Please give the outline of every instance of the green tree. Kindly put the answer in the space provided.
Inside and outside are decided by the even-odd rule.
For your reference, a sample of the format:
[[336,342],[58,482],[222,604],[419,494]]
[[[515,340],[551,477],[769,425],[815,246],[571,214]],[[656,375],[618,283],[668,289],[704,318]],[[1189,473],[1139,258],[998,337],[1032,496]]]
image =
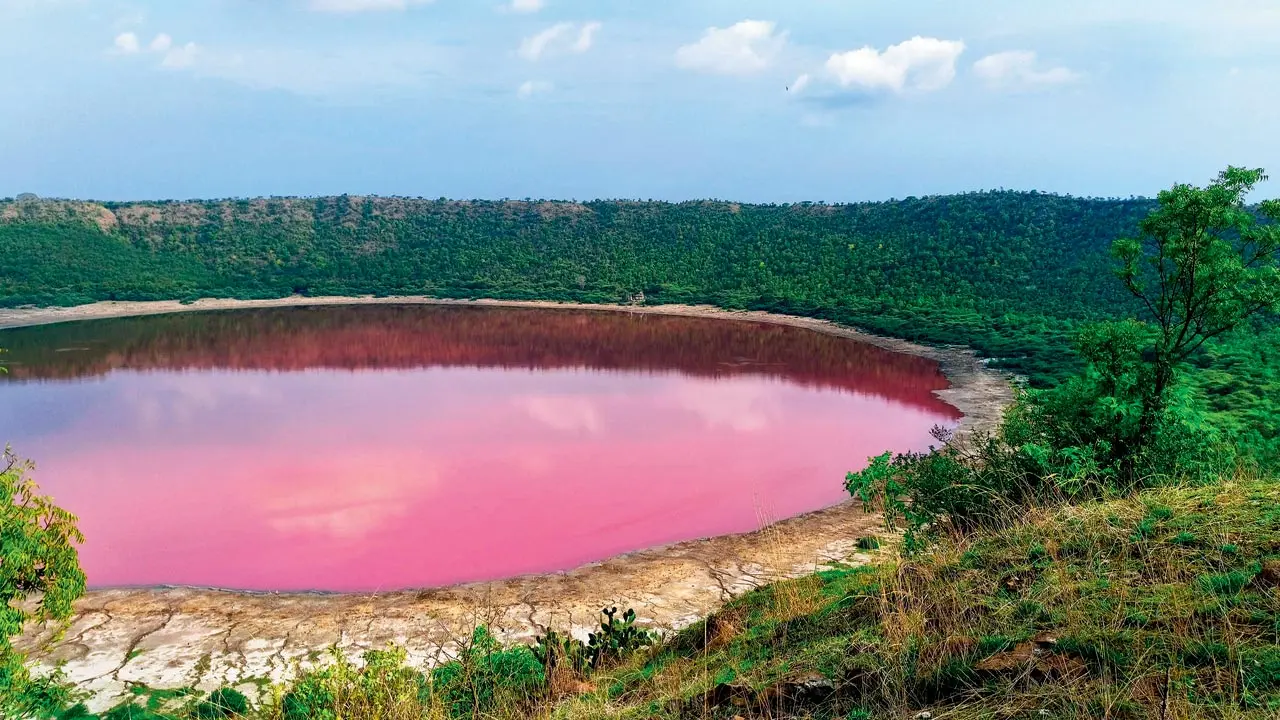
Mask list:
[[947,529],[958,532],[999,525],[1020,516],[1026,506],[1093,498],[1132,490],[1171,478],[1207,479],[1227,469],[1236,457],[1178,378],[1178,370],[1206,343],[1280,303],[1280,201],[1268,201],[1251,208],[1244,203],[1249,192],[1266,177],[1263,171],[1231,167],[1205,189],[1183,184],[1159,194],[1157,207],[1139,224],[1140,238],[1115,241],[1112,252],[1120,261],[1119,277],[1145,310],[1145,319],[1091,324],[1077,334],[1076,347],[1085,364],[1082,372],[1051,389],[1023,391],[1005,414],[998,431],[961,444],[946,436],[938,452],[879,456],[864,471],[847,474],[846,489],[866,503],[883,506],[888,523],[905,522],[911,549],[920,535]]
[[1140,223],[1140,237],[1117,240],[1112,251],[1121,264],[1118,273],[1128,291],[1139,300],[1154,337],[1143,357],[1145,366],[1141,394],[1142,410],[1136,440],[1140,444],[1148,440],[1166,408],[1178,368],[1208,341],[1231,330],[1252,315],[1275,309],[1280,302],[1280,224],[1280,200],[1266,201],[1253,208],[1246,205],[1247,195],[1267,177],[1262,169],[1227,168],[1206,188],[1180,184],[1158,194],[1158,208]]
[[[73,602],[85,592],[85,578],[79,563],[77,544],[84,542],[75,516],[56,506],[51,499],[39,493],[39,488],[29,476],[32,465],[16,458],[7,448],[0,460],[0,556],[0,717],[19,715],[28,710],[24,705],[30,699],[26,691],[29,678],[22,656],[12,645],[12,640],[28,621],[63,620],[70,616]],[[26,603],[35,597],[34,606]]]

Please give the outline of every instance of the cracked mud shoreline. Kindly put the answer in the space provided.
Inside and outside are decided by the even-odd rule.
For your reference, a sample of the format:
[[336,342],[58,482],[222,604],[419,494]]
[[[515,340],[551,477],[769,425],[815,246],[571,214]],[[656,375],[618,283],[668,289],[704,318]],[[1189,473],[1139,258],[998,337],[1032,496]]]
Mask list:
[[[226,684],[254,691],[265,681],[282,681],[291,675],[295,663],[321,662],[327,649],[337,644],[353,655],[394,642],[406,648],[413,663],[424,666],[449,655],[477,624],[484,623],[506,642],[528,641],[548,626],[585,636],[605,605],[634,606],[643,624],[665,630],[680,629],[713,611],[729,598],[764,583],[805,575],[833,562],[864,563],[872,558],[856,549],[856,538],[881,531],[880,518],[864,514],[856,504],[849,503],[777,523],[755,533],[700,540],[628,554],[566,572],[439,589],[378,594],[253,594],[182,588],[98,590],[81,599],[61,640],[55,641],[57,627],[30,627],[17,644],[41,668],[61,664],[69,679],[90,695],[90,710],[101,710],[129,697],[131,685],[162,689],[193,686],[205,692]],[[0,310],[0,328],[133,315],[296,305],[421,303],[616,311],[722,318],[794,325],[936,360],[952,384],[938,396],[962,412],[961,433],[993,427],[1012,394],[1007,375],[990,370],[967,349],[927,347],[870,335],[822,321],[757,312],[735,312],[700,306],[603,306],[545,302],[455,301],[420,298],[289,298],[263,301],[206,300],[186,305],[175,302],[101,303],[76,308]]]

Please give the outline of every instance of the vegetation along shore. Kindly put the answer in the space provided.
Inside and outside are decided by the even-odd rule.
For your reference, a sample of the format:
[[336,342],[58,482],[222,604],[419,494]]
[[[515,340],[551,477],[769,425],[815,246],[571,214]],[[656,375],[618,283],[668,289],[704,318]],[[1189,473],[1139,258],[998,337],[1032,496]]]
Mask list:
[[[880,456],[844,479],[853,500],[880,515],[881,532],[859,527],[846,540],[870,562],[840,562],[738,593],[709,615],[657,634],[626,606],[607,606],[588,636],[550,618],[522,642],[502,643],[482,615],[426,670],[411,662],[403,639],[357,658],[336,648],[327,664],[301,669],[270,687],[166,690],[133,686],[136,699],[101,713],[100,717],[423,718],[1275,718],[1280,707],[1280,419],[1279,398],[1280,200],[1249,204],[1263,171],[1232,167],[1204,186],[1177,185],[1153,200],[1088,200],[1033,193],[980,193],[848,206],[631,203],[460,202],[354,197],[182,203],[86,203],[27,199],[0,204],[0,298],[9,324],[111,312],[113,306],[53,311],[38,306],[129,301],[190,301],[360,295],[652,305],[689,304],[783,313],[934,345],[963,344],[1025,379],[997,423],[939,435],[935,452]],[[94,717],[59,673],[31,675],[14,640],[26,624],[72,618],[85,585],[75,557],[76,521],[40,496],[24,463],[14,459],[3,474],[6,557],[0,568],[0,697],[10,716]]]

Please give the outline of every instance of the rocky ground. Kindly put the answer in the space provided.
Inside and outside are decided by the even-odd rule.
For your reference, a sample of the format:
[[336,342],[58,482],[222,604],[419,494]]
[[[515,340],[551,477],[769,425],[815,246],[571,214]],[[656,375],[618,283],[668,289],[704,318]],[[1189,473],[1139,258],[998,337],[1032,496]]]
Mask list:
[[669,631],[688,625],[738,593],[771,581],[804,575],[833,563],[864,563],[871,557],[855,548],[856,538],[882,531],[880,521],[851,503],[779,523],[754,534],[698,541],[626,555],[564,573],[425,591],[373,595],[252,594],[181,588],[104,590],[92,592],[77,604],[74,617],[59,640],[56,626],[33,628],[17,643],[43,669],[61,665],[70,680],[91,695],[90,710],[102,710],[129,696],[133,684],[159,689],[191,687],[206,691],[230,684],[255,695],[263,685],[288,678],[296,664],[322,662],[332,646],[354,654],[395,643],[406,647],[413,662],[426,667],[451,654],[479,623],[487,625],[508,643],[530,641],[550,626],[582,637],[597,624],[602,606],[634,607],[644,625]]

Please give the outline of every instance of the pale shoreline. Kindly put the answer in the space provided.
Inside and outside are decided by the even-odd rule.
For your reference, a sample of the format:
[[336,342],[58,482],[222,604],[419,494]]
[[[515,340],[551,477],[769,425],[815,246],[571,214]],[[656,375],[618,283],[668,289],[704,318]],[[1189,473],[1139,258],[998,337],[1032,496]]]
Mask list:
[[[191,686],[207,691],[228,683],[250,689],[249,678],[286,679],[295,660],[305,662],[335,643],[356,653],[395,642],[406,646],[414,663],[429,665],[478,622],[488,624],[506,642],[526,642],[548,625],[584,633],[602,605],[634,606],[646,625],[670,631],[681,628],[714,611],[732,596],[768,582],[804,576],[832,563],[865,563],[872,559],[854,546],[859,536],[884,532],[879,518],[864,514],[855,502],[786,519],[752,533],[696,540],[630,553],[568,571],[444,588],[381,594],[255,593],[189,588],[94,589],[78,602],[65,639],[50,646],[53,628],[29,628],[18,644],[39,667],[62,662],[69,679],[91,695],[91,710],[100,710],[127,696],[130,683],[161,689]],[[952,385],[935,395],[963,413],[959,433],[993,429],[1013,393],[1009,375],[990,369],[969,349],[929,346],[873,335],[822,320],[754,311],[729,311],[705,305],[622,306],[538,301],[455,300],[420,297],[293,297],[268,300],[218,300],[97,303],[73,308],[0,309],[0,330],[64,322],[202,311],[334,305],[413,304],[624,312],[774,323],[800,327],[935,360]]]

